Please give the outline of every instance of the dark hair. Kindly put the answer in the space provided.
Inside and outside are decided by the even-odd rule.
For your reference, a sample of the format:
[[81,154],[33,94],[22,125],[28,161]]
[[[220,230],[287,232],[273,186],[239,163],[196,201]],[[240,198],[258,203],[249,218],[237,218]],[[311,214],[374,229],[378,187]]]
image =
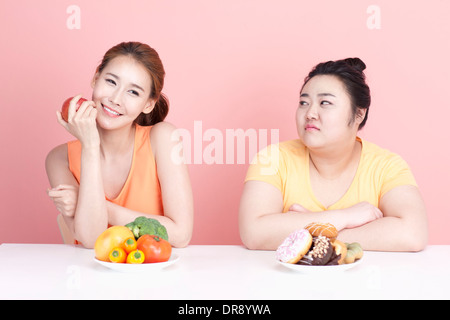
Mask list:
[[169,107],[168,99],[161,92],[164,84],[165,70],[157,52],[152,48],[146,44],[138,42],[123,42],[108,50],[105,54],[100,64],[97,69],[98,74],[102,72],[102,71],[111,60],[119,56],[130,56],[140,63],[146,68],[150,75],[152,82],[150,97],[156,101],[154,109],[148,114],[141,113],[135,120],[134,122],[140,125],[145,126],[153,125],[164,120],[168,113]]
[[342,60],[323,62],[314,67],[305,79],[302,89],[309,80],[315,76],[320,75],[333,75],[339,78],[343,83],[351,99],[353,119],[355,118],[359,107],[361,109],[366,109],[366,114],[358,129],[362,129],[367,121],[370,104],[371,102],[370,89],[366,83],[366,78],[363,72],[366,68],[365,62],[358,58],[348,58]]

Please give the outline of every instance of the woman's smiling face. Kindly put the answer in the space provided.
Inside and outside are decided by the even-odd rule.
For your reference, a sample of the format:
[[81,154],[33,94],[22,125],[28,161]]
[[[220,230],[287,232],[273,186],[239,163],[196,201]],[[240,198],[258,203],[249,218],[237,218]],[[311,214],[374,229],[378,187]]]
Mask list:
[[331,75],[317,75],[310,79],[304,86],[300,95],[300,99],[299,106],[296,113],[296,119],[298,135],[304,144],[309,148],[318,148],[335,145],[355,139],[360,121],[358,117],[353,118],[352,110],[351,99],[343,83],[338,77]]
[[130,56],[118,56],[110,61],[102,71],[96,74],[93,83],[93,93],[92,98],[96,105],[98,111],[97,120],[100,127],[107,129],[112,129],[132,123],[138,116],[141,112],[148,113],[154,108],[154,102],[149,98],[152,82],[151,78],[145,67]]

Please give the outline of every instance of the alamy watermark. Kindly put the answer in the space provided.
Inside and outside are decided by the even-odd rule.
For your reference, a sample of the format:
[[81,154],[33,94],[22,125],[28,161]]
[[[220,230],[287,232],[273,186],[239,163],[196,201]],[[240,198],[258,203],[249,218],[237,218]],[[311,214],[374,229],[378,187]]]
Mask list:
[[381,29],[381,10],[380,6],[376,5],[370,5],[367,9],[366,11],[369,16],[367,19],[366,24],[368,29],[371,30],[377,30]]
[[[66,20],[66,25],[67,29],[72,30],[81,30],[81,10],[80,6],[76,5],[69,5],[66,9],[66,13],[68,16]],[[376,5],[369,5],[366,10],[366,14],[370,15],[366,19],[366,25],[369,30],[377,30],[381,29],[381,11],[380,6]]]
[[259,150],[261,150],[270,144],[279,144],[279,129],[258,129],[250,128],[245,130],[241,128],[233,129],[225,129],[224,132],[216,128],[211,128],[204,130],[202,121],[194,121],[193,131],[183,128],[179,128],[172,134],[172,141],[178,142],[172,150],[171,157],[175,163],[198,164],[249,164]]
[[66,18],[66,25],[67,29],[72,30],[80,30],[81,28],[81,8],[77,5],[69,5],[66,10],[66,13],[70,15]]

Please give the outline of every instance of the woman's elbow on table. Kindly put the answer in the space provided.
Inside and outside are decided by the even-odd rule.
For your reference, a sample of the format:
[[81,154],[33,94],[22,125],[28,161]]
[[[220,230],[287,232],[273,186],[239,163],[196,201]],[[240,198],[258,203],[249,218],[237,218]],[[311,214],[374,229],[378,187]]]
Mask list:
[[83,234],[75,233],[76,235],[77,242],[87,249],[94,249],[95,245],[97,239],[100,234],[93,236],[86,234],[87,235]]
[[398,237],[396,240],[397,242],[395,251],[412,252],[418,252],[423,251],[426,247],[428,243],[428,227],[426,222],[420,223],[419,221],[415,221],[407,220],[403,219],[403,225],[397,228]]
[[250,250],[275,250],[278,245],[273,243],[277,242],[276,239],[268,239],[272,237],[265,237],[258,233],[254,228],[250,227],[246,227],[241,224],[239,229],[241,241],[246,248]]
[[167,223],[161,222],[162,224],[166,226],[168,233],[169,237],[169,241],[172,247],[179,248],[183,248],[188,246],[191,240],[193,232],[193,210],[192,212],[187,213],[180,218],[176,219],[168,217],[171,221],[171,223]]
[[174,240],[171,245],[176,248],[184,248],[188,246],[191,240],[191,237],[192,233],[186,232],[185,233],[178,235],[179,236],[175,239]]
[[251,250],[255,250],[259,249],[259,244],[257,240],[255,239],[246,235],[241,232],[240,235],[241,240],[243,244],[247,249]]
[[239,232],[240,238],[242,243],[247,249],[254,250],[258,249],[258,243],[255,238],[252,234],[251,230],[247,226],[248,223],[246,223],[243,221],[239,221]]
[[243,244],[247,249],[252,250],[261,250],[262,248],[262,246],[257,240],[249,238],[243,238],[241,235],[241,240]]
[[410,251],[417,252],[421,251],[425,249],[428,243],[428,239],[429,235],[428,230],[428,223],[427,216],[425,208],[420,210],[420,214],[415,218],[408,234],[410,238],[409,243],[410,247]]
[[380,208],[386,218],[398,218],[400,223],[395,222],[395,233],[398,234],[398,251],[420,252],[426,248],[428,241],[428,224],[426,208],[418,187],[406,185],[397,187],[391,190],[382,197],[380,204]]
[[428,243],[428,235],[427,226],[422,226],[409,233],[409,235],[405,245],[406,245],[407,249],[406,251],[414,252],[418,252],[423,251],[426,247]]

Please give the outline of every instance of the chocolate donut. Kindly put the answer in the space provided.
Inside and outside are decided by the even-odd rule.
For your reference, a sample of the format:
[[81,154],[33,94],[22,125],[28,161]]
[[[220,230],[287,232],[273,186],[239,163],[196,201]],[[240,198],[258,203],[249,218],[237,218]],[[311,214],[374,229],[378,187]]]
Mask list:
[[313,243],[310,250],[300,260],[297,264],[304,265],[318,266],[329,265],[337,265],[339,258],[336,254],[332,245],[330,241],[327,237],[323,236],[313,237]]

